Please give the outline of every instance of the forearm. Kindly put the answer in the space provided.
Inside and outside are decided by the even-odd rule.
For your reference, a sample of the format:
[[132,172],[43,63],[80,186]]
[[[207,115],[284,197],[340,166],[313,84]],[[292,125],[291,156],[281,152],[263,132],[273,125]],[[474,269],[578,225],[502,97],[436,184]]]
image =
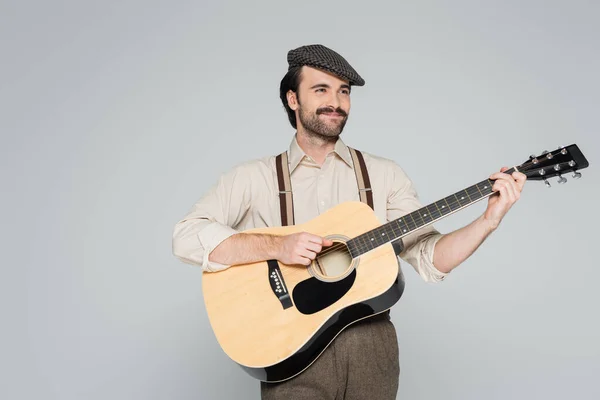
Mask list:
[[254,234],[238,233],[228,238],[219,244],[209,255],[209,261],[227,265],[234,265],[245,264],[277,258],[281,243],[282,238],[278,236],[263,234]]
[[441,272],[448,273],[472,255],[475,251],[494,230],[493,224],[488,221],[482,216],[470,224],[460,229],[445,235],[435,244],[433,265]]

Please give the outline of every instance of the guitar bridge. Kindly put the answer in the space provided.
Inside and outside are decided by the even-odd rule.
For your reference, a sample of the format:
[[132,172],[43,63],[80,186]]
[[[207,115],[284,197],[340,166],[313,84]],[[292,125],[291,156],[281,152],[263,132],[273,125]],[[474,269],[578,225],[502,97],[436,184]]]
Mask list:
[[271,289],[282,305],[283,309],[289,308],[293,306],[290,295],[285,284],[278,262],[275,260],[268,260],[267,263],[269,268],[268,273],[268,277]]

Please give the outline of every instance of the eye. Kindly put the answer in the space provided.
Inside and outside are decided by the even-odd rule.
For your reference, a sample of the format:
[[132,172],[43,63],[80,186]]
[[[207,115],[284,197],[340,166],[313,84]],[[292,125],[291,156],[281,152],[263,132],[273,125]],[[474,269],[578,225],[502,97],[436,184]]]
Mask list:
[[325,88],[318,88],[317,87],[316,92],[323,93],[325,92]]
[[340,91],[342,94],[349,95],[350,95],[350,91],[347,89],[343,89]]

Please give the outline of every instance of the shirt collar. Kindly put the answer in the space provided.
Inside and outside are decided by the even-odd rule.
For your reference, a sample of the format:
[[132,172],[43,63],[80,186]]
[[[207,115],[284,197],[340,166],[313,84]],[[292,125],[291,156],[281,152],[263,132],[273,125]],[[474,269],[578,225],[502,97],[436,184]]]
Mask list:
[[[290,167],[290,172],[291,174],[300,163],[304,157],[308,157],[299,145],[297,141],[296,135],[294,135],[293,139],[290,145],[288,154]],[[351,168],[353,168],[353,165],[349,149],[341,139],[342,138],[338,138],[333,151]]]

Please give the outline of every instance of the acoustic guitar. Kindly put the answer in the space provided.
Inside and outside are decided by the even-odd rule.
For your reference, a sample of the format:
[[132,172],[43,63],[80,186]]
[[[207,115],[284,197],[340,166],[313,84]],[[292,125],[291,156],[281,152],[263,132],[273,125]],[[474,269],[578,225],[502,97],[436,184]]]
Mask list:
[[[276,260],[233,266],[223,271],[203,274],[203,291],[208,317],[219,344],[226,354],[252,376],[265,382],[278,382],[294,377],[310,366],[341,331],[353,323],[387,311],[400,299],[405,285],[395,256],[401,248],[402,238],[411,233],[494,194],[492,190],[493,181],[487,179],[388,223],[381,225],[371,208],[360,202],[348,202],[337,205],[309,222],[301,225],[255,229],[245,232],[285,235],[304,231],[330,239],[334,244],[323,249],[310,266],[285,265]],[[531,180],[544,180],[549,187],[548,178],[558,176],[558,183],[567,182],[562,174],[573,173],[574,178],[580,178],[579,170],[588,167],[589,163],[576,145],[570,145],[529,159],[505,172],[521,171]]]

